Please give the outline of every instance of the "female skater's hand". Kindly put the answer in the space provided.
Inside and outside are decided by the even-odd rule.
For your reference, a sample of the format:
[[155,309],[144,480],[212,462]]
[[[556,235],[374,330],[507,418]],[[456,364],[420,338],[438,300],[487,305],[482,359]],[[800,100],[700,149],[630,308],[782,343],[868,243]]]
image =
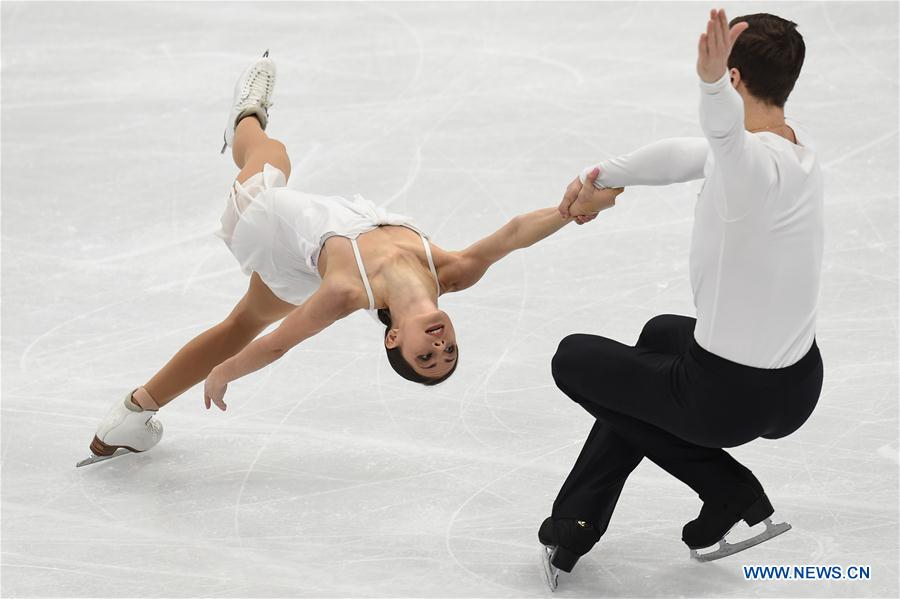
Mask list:
[[579,224],[583,224],[595,218],[600,211],[614,206],[616,197],[623,192],[625,188],[608,188],[598,189],[594,186],[594,182],[599,175],[599,168],[594,168],[587,176],[584,184],[578,193],[576,199],[567,208],[568,215],[576,219]]
[[569,210],[570,206],[575,202],[583,186],[580,180],[580,177],[576,177],[567,187],[563,198],[558,208],[562,218],[568,219],[570,217]]
[[706,32],[700,35],[698,50],[697,73],[705,83],[713,83],[721,78],[727,72],[727,61],[735,41],[750,25],[745,22],[739,22],[729,29],[727,18],[723,9],[711,10]]
[[227,407],[223,400],[224,395],[227,389],[227,381],[221,375],[220,371],[217,371],[218,367],[215,367],[206,378],[204,390],[204,399],[206,408],[209,410],[213,402],[220,410],[225,411]]

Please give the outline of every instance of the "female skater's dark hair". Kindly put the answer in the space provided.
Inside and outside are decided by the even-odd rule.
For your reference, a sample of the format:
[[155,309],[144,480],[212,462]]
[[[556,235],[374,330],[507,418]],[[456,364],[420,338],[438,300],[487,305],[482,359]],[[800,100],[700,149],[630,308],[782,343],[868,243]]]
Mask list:
[[[385,347],[388,360],[393,369],[402,377],[410,381],[420,383],[427,386],[434,386],[444,381],[454,373],[458,364],[459,359],[457,354],[457,359],[449,371],[441,377],[433,378],[427,377],[417,372],[413,368],[403,357],[399,347],[391,348]],[[386,326],[385,333],[385,339],[392,326],[392,322],[389,310],[380,308],[377,312],[379,320]]]
[[800,73],[805,57],[805,44],[802,36],[796,29],[796,23],[767,13],[738,16],[730,21],[730,27],[740,22],[746,22],[750,27],[737,38],[728,59],[728,67],[738,69],[749,92],[764,102],[779,107],[783,107]]

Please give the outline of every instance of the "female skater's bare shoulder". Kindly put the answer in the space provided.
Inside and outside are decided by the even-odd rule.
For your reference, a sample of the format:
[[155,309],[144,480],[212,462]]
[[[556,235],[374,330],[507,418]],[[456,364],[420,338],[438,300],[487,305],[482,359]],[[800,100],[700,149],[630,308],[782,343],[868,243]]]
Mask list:
[[355,311],[369,307],[368,298],[365,289],[358,276],[349,276],[341,272],[334,272],[323,278],[322,283],[317,293],[322,296],[323,300],[332,307],[333,313],[339,318],[346,316]]
[[447,293],[455,292],[470,287],[481,278],[489,265],[484,263],[465,251],[447,251],[432,245],[435,259],[435,263],[442,292]]

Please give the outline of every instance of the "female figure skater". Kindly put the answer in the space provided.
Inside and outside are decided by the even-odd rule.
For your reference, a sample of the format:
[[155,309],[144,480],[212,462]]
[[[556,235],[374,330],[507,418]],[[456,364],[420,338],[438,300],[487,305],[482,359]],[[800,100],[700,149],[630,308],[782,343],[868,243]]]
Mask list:
[[[223,399],[228,383],[272,363],[298,344],[359,309],[375,310],[386,327],[383,341],[391,367],[405,379],[431,386],[445,380],[457,369],[459,351],[455,331],[449,316],[437,307],[439,294],[458,291],[474,285],[491,265],[516,249],[529,246],[564,227],[570,221],[586,222],[595,215],[563,218],[554,206],[515,217],[499,230],[462,251],[450,252],[436,246],[405,217],[389,213],[358,196],[353,200],[302,193],[285,187],[292,167],[284,145],[265,133],[277,69],[267,53],[240,76],[225,133],[225,147],[230,146],[239,172],[230,193],[218,233],[250,278],[249,290],[222,322],[188,342],[154,377],[116,402],[100,425],[90,446],[92,453],[80,466],[131,452],[145,452],[161,440],[162,425],[153,415],[163,406],[205,378],[204,398],[207,409],[213,404],[225,411]],[[255,339],[267,326],[284,318],[273,332]],[[607,208],[623,189],[609,189]]]

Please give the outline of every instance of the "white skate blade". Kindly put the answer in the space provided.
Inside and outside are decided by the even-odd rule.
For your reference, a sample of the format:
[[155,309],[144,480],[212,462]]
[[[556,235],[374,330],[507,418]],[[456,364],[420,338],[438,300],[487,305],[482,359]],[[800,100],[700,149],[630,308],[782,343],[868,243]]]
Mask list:
[[547,546],[542,546],[541,551],[541,559],[545,581],[547,584],[551,592],[557,591],[558,585],[559,569],[552,565],[551,560],[553,549],[553,547]]
[[766,530],[753,537],[734,543],[728,543],[724,537],[719,541],[718,548],[711,552],[702,554],[696,549],[691,549],[690,554],[691,558],[701,562],[707,562],[720,559],[750,548],[773,538],[791,529],[791,525],[785,522],[777,524],[773,524],[771,518],[767,518],[764,522],[766,526]]
[[93,454],[89,457],[76,463],[76,467],[80,467],[121,456],[132,452],[124,448],[118,448],[114,453],[108,456],[98,456]]

